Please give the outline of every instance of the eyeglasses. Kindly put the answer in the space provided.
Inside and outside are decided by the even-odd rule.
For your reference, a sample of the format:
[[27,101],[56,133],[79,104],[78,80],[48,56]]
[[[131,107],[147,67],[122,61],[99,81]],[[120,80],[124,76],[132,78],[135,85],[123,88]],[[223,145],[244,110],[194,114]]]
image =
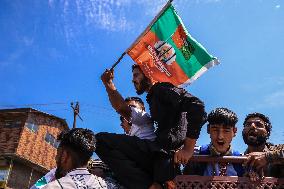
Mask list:
[[256,126],[254,127],[260,128],[264,128],[265,126],[265,124],[263,122],[259,121],[249,121],[251,122],[246,122],[245,125],[245,127],[248,127],[252,125],[253,124]]

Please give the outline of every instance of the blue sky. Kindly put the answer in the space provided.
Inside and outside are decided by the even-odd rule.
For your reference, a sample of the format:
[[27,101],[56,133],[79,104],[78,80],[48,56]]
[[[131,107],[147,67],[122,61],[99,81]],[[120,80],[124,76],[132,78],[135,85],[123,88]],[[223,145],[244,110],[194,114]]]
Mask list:
[[[31,107],[66,119],[70,126],[72,125],[72,112],[70,106],[70,101],[79,101],[81,105],[81,115],[85,121],[78,121],[78,126],[92,129],[96,132],[103,131],[122,133],[116,112],[112,110],[104,88],[100,80],[101,73],[112,65],[124,50],[130,46],[166,2],[165,0],[142,0],[138,1],[128,0],[17,0],[0,0],[0,25],[0,108]],[[198,41],[213,55],[219,58],[221,64],[211,69],[186,89],[204,101],[208,112],[217,107],[228,107],[239,115],[238,133],[233,142],[233,146],[241,151],[245,149],[241,135],[242,125],[245,115],[251,112],[261,112],[269,116],[273,125],[273,129],[270,141],[276,143],[283,143],[284,130],[282,120],[284,105],[284,66],[282,58],[284,54],[284,0],[175,0],[173,4],[176,8],[190,34]],[[131,66],[133,62],[129,57],[125,57],[115,70],[115,83],[123,96],[136,96],[131,80]],[[198,144],[209,143],[209,139],[204,126]]]

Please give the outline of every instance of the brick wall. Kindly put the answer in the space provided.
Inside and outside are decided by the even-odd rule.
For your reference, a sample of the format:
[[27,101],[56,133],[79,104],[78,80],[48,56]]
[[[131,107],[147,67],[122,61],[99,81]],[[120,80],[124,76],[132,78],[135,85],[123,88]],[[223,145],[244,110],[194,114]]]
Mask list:
[[[0,114],[0,155],[6,153],[15,153],[19,141],[20,135],[21,132],[26,119],[26,116],[21,114]],[[7,121],[14,121],[10,123],[12,124],[10,126]]]
[[28,118],[27,122],[34,122],[39,125],[38,130],[36,133],[25,127],[24,128],[20,139],[18,148],[16,153],[21,156],[31,161],[48,169],[53,169],[56,165],[55,158],[57,151],[57,149],[45,141],[45,138],[47,131],[55,137],[64,129],[60,122],[48,117],[40,115],[30,114]]

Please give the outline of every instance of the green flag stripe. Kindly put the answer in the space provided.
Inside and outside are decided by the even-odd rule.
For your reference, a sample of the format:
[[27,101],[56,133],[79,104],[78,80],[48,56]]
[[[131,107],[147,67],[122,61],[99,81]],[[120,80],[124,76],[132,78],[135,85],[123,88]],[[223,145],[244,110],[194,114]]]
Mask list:
[[[157,20],[153,25],[151,28],[151,31],[156,34],[159,38],[161,40],[166,40],[175,32],[178,25],[180,25],[180,21],[176,15],[175,14],[173,6],[169,6],[165,11]],[[165,28],[163,27],[160,26],[165,26]],[[165,29],[162,29],[163,28]]]
[[171,45],[172,45],[175,50],[176,54],[176,61],[184,72],[190,78],[202,67],[194,55],[191,56],[189,60],[185,60],[184,56],[183,55],[179,49],[178,49],[176,45],[171,38],[170,40],[166,41]]
[[[185,28],[179,16],[177,15],[173,6],[169,6],[165,11],[153,25],[150,30],[155,33],[158,37],[161,40],[166,41],[171,45],[172,45],[175,50],[176,54],[176,62],[180,65],[181,69],[185,72],[188,77],[190,78],[195,75],[197,71],[201,69],[205,64],[211,61],[213,57],[209,55],[203,47],[197,41],[192,38]],[[193,46],[195,50],[193,54],[191,56],[189,60],[186,60],[180,50],[181,49],[178,49],[176,45],[170,37],[175,33],[177,29],[180,24],[182,25],[184,30],[187,35],[187,39],[189,43]]]

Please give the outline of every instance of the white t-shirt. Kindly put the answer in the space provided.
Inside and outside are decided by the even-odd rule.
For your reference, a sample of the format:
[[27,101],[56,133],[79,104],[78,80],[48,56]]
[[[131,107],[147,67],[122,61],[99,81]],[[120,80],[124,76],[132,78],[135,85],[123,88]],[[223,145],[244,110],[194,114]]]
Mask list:
[[146,112],[140,109],[133,107],[131,107],[131,123],[132,123],[130,131],[128,135],[131,136],[136,136],[142,139],[147,139],[152,141],[155,140],[156,136],[155,132],[153,131],[155,130],[153,122],[150,117],[150,115]]
[[90,174],[86,168],[78,168],[68,173],[66,176],[59,179],[51,182],[44,186],[42,189],[93,189],[117,189],[122,188],[122,187],[95,175]]

